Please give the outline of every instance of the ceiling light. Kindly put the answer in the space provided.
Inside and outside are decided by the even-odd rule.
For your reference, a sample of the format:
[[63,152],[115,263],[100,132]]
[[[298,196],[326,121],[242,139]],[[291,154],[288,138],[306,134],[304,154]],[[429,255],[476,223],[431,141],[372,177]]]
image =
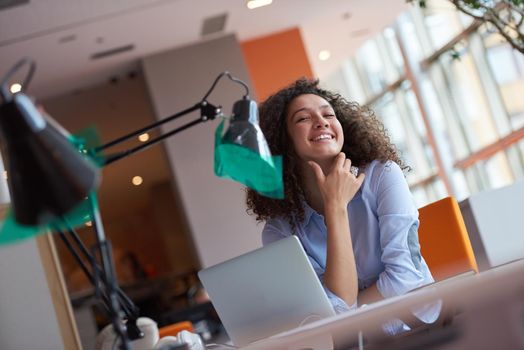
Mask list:
[[143,178],[139,176],[134,176],[132,179],[132,181],[133,185],[138,186],[142,184],[143,182]]
[[138,136],[139,141],[144,142],[148,141],[149,139],[149,135],[148,133],[144,133]]
[[269,5],[272,3],[272,0],[248,0],[246,4],[246,5],[249,9],[253,9]]
[[352,16],[353,15],[349,12],[345,12],[344,14],[343,12],[342,19],[345,20],[349,20]]
[[326,50],[321,50],[318,55],[318,57],[321,61],[325,61],[329,59],[331,55],[330,51]]
[[22,88],[21,84],[17,83],[15,83],[10,86],[10,92],[14,94],[15,93],[16,93],[20,92]]
[[85,224],[85,226],[90,227],[92,226],[92,222],[91,221],[87,221]]

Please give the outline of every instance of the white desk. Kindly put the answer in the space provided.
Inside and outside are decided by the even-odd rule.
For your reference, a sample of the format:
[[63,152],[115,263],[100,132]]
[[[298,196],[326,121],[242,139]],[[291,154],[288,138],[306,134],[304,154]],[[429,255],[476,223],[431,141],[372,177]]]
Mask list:
[[[351,313],[342,314],[328,319],[321,320],[241,348],[245,350],[300,350],[304,349],[325,350],[326,340],[332,340],[335,349],[352,349],[356,347],[360,330],[367,341],[364,349],[403,349],[406,344],[416,342],[409,348],[425,348],[431,345],[433,349],[524,349],[524,259],[471,276],[415,291],[405,295],[381,301]],[[381,325],[389,320],[406,315],[406,310],[437,299],[442,299],[445,305],[459,308],[462,312],[456,317],[451,325],[443,328],[435,328],[423,334],[414,331],[413,336],[387,337],[381,332]],[[445,330],[448,334],[440,333]]]

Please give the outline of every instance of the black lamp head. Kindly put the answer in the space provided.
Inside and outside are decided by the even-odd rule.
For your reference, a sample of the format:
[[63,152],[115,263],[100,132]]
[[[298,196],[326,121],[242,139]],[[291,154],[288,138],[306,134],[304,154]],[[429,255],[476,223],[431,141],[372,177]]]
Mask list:
[[247,98],[244,98],[236,102],[233,107],[233,114],[230,121],[229,127],[222,138],[224,143],[236,144],[247,148],[264,157],[270,157],[271,155],[267,142],[259,125],[259,121],[258,108],[256,102]]
[[54,218],[65,214],[83,201],[91,190],[97,186],[99,181],[99,173],[97,168],[75,149],[68,139],[69,135],[55,122],[41,114],[29,97],[22,93],[15,93],[6,100],[4,95],[4,102],[0,107],[0,145],[8,177],[8,182],[15,220],[21,225],[34,226],[44,224]]

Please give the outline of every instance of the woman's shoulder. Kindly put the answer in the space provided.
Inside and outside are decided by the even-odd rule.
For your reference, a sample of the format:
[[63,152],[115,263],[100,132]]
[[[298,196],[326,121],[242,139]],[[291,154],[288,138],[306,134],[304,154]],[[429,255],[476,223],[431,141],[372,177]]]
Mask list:
[[403,171],[397,163],[393,161],[389,160],[385,161],[378,160],[374,160],[365,166],[364,172],[366,175],[366,179],[367,185],[370,189],[374,189],[376,190],[380,183],[387,180],[391,178],[404,177]]
[[291,227],[291,225],[288,220],[284,217],[278,216],[279,217],[274,217],[267,220],[265,223],[264,229],[273,229],[271,228],[278,229],[286,229]]
[[381,161],[383,160],[373,160],[365,166],[365,171],[378,172],[380,173],[386,170],[392,170],[396,171],[398,170],[402,171],[399,165],[395,162],[391,160]]
[[262,239],[263,245],[270,243],[277,240],[291,235],[292,230],[291,225],[286,219],[282,218],[272,218],[267,220],[262,231]]
[[373,178],[377,180],[385,173],[390,172],[398,172],[402,173],[402,170],[396,162],[389,160],[384,161],[380,160],[373,160],[365,166],[364,170],[363,170],[366,175],[366,177]]

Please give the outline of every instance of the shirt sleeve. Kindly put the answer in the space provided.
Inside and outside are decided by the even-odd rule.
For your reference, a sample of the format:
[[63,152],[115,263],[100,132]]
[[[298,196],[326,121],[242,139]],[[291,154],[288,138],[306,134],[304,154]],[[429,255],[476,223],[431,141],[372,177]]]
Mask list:
[[383,297],[387,298],[405,293],[413,289],[433,281],[428,269],[420,254],[420,246],[418,240],[418,211],[413,202],[409,188],[400,167],[395,162],[387,162],[383,167],[377,186],[377,214],[379,222],[381,254],[381,259],[385,269],[379,276],[377,283],[377,288]]
[[[323,276],[324,278],[324,270],[316,260],[306,253],[307,256],[318,277],[329,300],[334,310],[337,314],[357,308],[357,302],[350,306],[346,302],[331,291],[324,283]],[[280,220],[269,220],[266,224],[262,232],[262,243],[264,246],[271,243],[291,235],[291,230],[289,226]]]

